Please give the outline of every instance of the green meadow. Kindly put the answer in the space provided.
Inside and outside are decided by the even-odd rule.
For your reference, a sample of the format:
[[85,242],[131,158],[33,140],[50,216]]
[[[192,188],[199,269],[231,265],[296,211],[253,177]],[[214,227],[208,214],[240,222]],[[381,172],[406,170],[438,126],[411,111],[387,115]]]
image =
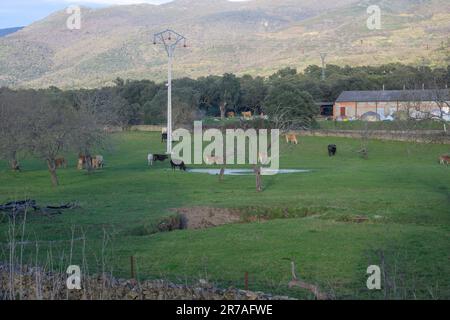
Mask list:
[[[217,176],[171,170],[168,162],[147,166],[147,153],[164,153],[165,147],[156,133],[131,132],[112,135],[114,149],[104,153],[106,168],[91,173],[76,170],[76,155],[66,155],[70,168],[57,170],[61,186],[53,188],[44,162],[29,158],[21,161],[23,171],[19,173],[9,172],[5,162],[0,162],[0,203],[14,200],[33,199],[40,205],[57,205],[68,202],[76,202],[80,208],[64,211],[59,216],[28,212],[26,220],[17,218],[15,222],[0,214],[0,261],[8,262],[12,253],[8,241],[15,240],[15,258],[24,264],[44,266],[49,269],[63,271],[70,264],[79,264],[86,273],[110,272],[117,277],[130,278],[130,256],[135,258],[137,279],[166,279],[183,284],[205,279],[222,287],[244,288],[244,275],[248,271],[249,289],[307,299],[312,298],[311,294],[301,289],[288,289],[287,285],[291,278],[291,261],[295,261],[298,275],[304,281],[315,284],[337,299],[415,299],[450,299],[450,167],[440,166],[437,160],[441,154],[450,153],[450,146],[372,140],[369,144],[369,157],[366,161],[357,153],[361,143],[358,139],[304,137],[296,147],[281,141],[281,169],[310,169],[308,173],[263,176],[263,193],[255,192],[255,176],[227,176],[221,183]],[[173,209],[192,207],[233,208],[262,219],[199,230],[178,230],[170,232],[155,232],[155,227],[163,218],[175,215]],[[371,265],[379,265],[382,270],[382,290],[368,290],[366,269]],[[328,158],[327,147],[331,142],[338,145],[337,157]]]

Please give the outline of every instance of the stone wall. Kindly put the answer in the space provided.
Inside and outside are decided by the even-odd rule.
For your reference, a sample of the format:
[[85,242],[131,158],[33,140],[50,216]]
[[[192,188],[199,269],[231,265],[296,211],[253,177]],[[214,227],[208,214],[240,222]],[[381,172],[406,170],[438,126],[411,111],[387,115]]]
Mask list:
[[[450,132],[446,133],[442,131],[434,130],[401,131],[376,130],[372,130],[367,133],[370,139],[398,141],[405,141],[421,143],[433,143],[450,144]],[[352,130],[312,130],[308,131],[298,131],[296,133],[302,136],[333,137],[340,137],[360,139],[365,133],[364,131]]]
[[7,263],[0,266],[0,300],[20,299],[25,300],[138,300],[288,300],[290,297],[273,296],[259,292],[254,292],[235,289],[219,289],[201,279],[197,285],[192,286],[178,285],[161,280],[139,282],[134,280],[122,280],[113,278],[109,276],[94,276],[82,278],[82,290],[67,290],[66,283],[67,275],[42,271],[40,268],[33,268],[25,267],[21,269],[15,268],[12,273]]
[[[388,140],[395,141],[408,141],[422,143],[433,143],[450,144],[450,132],[445,133],[445,132],[438,130],[427,130],[405,131],[374,130],[370,130],[369,135],[370,139]],[[363,131],[353,130],[309,130],[307,131],[300,131],[294,132],[299,135],[304,136],[333,137],[355,138],[360,139],[364,133]],[[138,126],[132,126],[129,131],[156,132],[161,133],[161,130],[165,127],[156,125],[142,125]],[[118,132],[123,131],[119,128],[110,128],[110,132]]]

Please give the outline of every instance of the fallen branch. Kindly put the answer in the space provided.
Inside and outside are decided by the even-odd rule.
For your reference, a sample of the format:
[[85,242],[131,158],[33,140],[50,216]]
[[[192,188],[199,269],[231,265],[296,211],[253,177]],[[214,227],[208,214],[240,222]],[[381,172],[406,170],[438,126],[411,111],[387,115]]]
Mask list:
[[291,269],[293,281],[292,279],[288,284],[289,288],[298,287],[305,289],[313,293],[316,299],[319,300],[330,300],[330,297],[325,293],[321,292],[318,286],[314,285],[301,281],[297,278],[295,267],[295,262],[291,260]]
[[74,203],[69,203],[59,206],[53,206],[39,207],[35,200],[31,200],[27,199],[29,200],[17,201],[9,202],[3,205],[0,205],[0,211],[6,213],[8,216],[13,217],[17,215],[24,214],[28,210],[32,209],[36,212],[39,211],[43,213],[52,215],[57,214],[62,214],[61,210],[68,210],[73,209],[79,207]]

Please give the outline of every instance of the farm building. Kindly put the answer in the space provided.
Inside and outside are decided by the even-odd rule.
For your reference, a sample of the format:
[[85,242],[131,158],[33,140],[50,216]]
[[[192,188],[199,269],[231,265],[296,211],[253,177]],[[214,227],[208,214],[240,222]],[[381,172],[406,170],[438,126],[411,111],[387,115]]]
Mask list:
[[332,117],[333,115],[333,109],[334,103],[332,102],[319,102],[315,104],[319,107],[320,111],[320,116],[323,117]]
[[336,101],[333,108],[333,118],[339,120],[353,120],[360,119],[369,121],[390,120],[399,112],[403,111],[413,117],[422,118],[433,116],[450,120],[450,90],[406,90],[384,91],[343,91]]

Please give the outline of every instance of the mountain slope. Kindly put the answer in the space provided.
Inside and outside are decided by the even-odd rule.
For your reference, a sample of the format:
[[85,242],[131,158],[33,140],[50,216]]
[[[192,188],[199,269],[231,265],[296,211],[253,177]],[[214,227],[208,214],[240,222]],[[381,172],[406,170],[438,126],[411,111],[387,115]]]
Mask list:
[[13,28],[8,28],[0,29],[0,37],[4,37],[8,35],[16,32],[24,28],[22,27],[11,27]]
[[[73,87],[109,85],[116,77],[139,79],[146,78],[157,80],[165,79],[167,58],[162,47],[152,45],[152,34],[170,27],[182,33],[189,39],[189,47],[177,49],[174,70],[176,77],[187,76],[194,77],[225,72],[263,74],[268,74],[282,67],[291,66],[301,69],[310,64],[320,64],[319,52],[328,51],[328,62],[336,64],[379,64],[388,62],[425,63],[432,66],[449,64],[450,0],[415,0],[373,1],[341,0],[322,2],[307,0],[256,0],[245,2],[231,2],[224,0],[177,0],[164,5],[142,5],[118,6],[102,9],[82,8],[82,30],[67,30],[66,25],[67,13],[58,12],[16,33],[0,39],[0,85],[36,87],[50,86]],[[367,6],[378,3],[382,9],[382,30],[371,31],[366,28]]]

